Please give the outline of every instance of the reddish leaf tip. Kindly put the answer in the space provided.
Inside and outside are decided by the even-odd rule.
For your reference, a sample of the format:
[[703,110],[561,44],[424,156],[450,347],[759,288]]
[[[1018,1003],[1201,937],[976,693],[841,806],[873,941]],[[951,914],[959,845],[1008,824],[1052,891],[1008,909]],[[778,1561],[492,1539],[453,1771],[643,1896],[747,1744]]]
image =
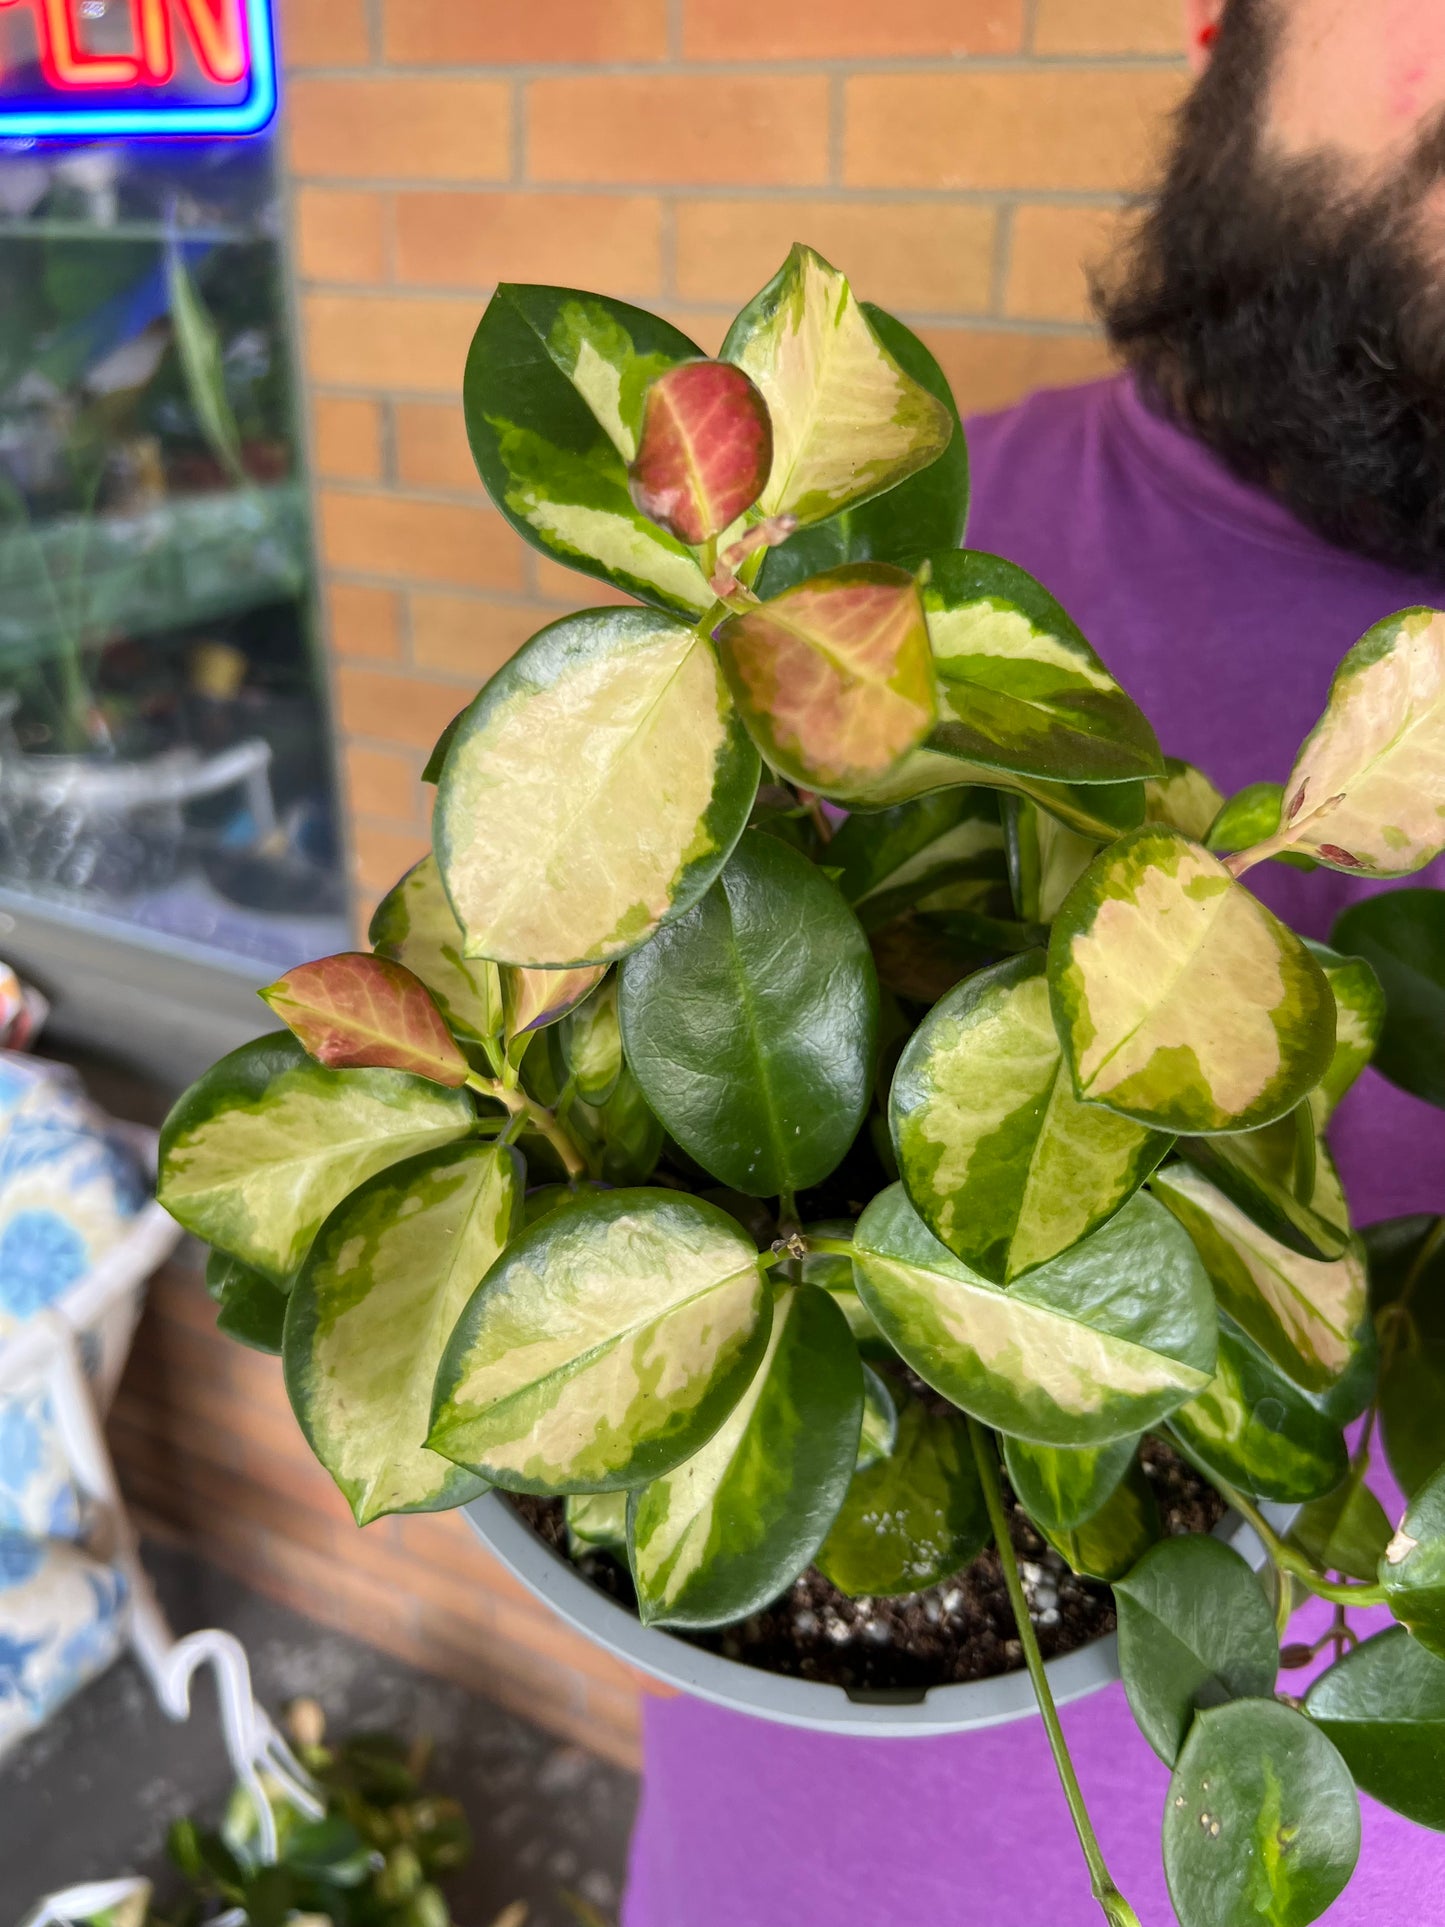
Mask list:
[[678,364],[657,378],[647,392],[639,448],[629,471],[630,492],[638,510],[689,545],[700,546],[725,530],[758,499],[767,481],[772,461],[772,427],[765,401],[750,377],[732,363],[702,360]]

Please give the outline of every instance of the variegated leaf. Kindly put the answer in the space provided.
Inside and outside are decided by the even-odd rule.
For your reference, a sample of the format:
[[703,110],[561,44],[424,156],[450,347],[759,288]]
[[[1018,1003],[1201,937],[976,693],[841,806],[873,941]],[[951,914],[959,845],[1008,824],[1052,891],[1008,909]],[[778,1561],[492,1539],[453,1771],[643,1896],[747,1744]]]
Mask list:
[[697,901],[717,875],[747,820],[758,781],[758,758],[738,721],[710,643],[693,629],[646,611],[613,609],[574,615],[540,632],[491,679],[466,713],[443,771],[435,810],[434,839],[444,884],[465,934],[465,952],[525,967],[558,968],[600,963],[626,953]]
[[[1284,798],[1283,784],[1261,782],[1247,786],[1224,803],[1200,840],[1205,841],[1208,848],[1221,856],[1252,848],[1256,844],[1273,838],[1279,830]],[[1311,858],[1289,851],[1279,851],[1273,859],[1291,867],[1312,870],[1318,867]]]
[[862,1379],[857,1353],[843,1317],[826,1293],[811,1286],[778,1289],[767,1350],[750,1385],[713,1437],[693,1457],[632,1495],[628,1520],[629,1557],[643,1622],[700,1628],[728,1624],[759,1609],[778,1596],[811,1563],[844,1500],[859,1451]]
[[535,969],[501,966],[500,979],[507,1040],[510,1046],[563,1019],[597,988],[607,973],[607,965],[601,964],[572,969]]
[[258,993],[317,1061],[331,1069],[370,1067],[403,1071],[455,1089],[465,1083],[469,1067],[423,981],[405,966],[384,957],[362,953],[343,953],[296,967]]
[[1145,787],[1145,821],[1172,827],[1199,841],[1205,839],[1223,804],[1223,797],[1211,780],[1195,766],[1176,758],[1164,758],[1164,774],[1147,780]]
[[[897,1406],[886,1380],[866,1363],[863,1367],[863,1396],[862,1419],[857,1451],[856,1470],[863,1471],[887,1457],[895,1450],[899,1423]],[[838,1294],[830,1294],[838,1304]]]
[[1074,1527],[1060,1529],[1037,1522],[1044,1537],[1079,1576],[1110,1584],[1127,1573],[1160,1537],[1162,1528],[1157,1502],[1146,1475],[1137,1461],[1131,1461],[1123,1476],[1098,1509]]
[[1417,606],[1376,623],[1345,657],[1334,675],[1324,715],[1302,747],[1285,790],[1288,799],[1279,836],[1291,850],[1306,853],[1331,869],[1382,877],[1404,876],[1421,868],[1445,848],[1445,612]]
[[619,1190],[585,1195],[548,1213],[510,1246],[466,1306],[438,1372],[429,1446],[505,1488],[536,1493],[603,1491],[644,1484],[691,1457],[717,1430],[751,1381],[767,1343],[772,1304],[755,1245],[726,1214],[696,1198],[668,1191]]
[[1051,1016],[1044,955],[1036,949],[967,978],[937,1004],[907,1043],[894,1075],[888,1115],[900,1173],[913,1205],[936,1236],[984,1278],[1001,1285],[1067,1251],[1123,1207],[1169,1149],[1172,1139],[1075,1097]]
[[1069,895],[1055,923],[1048,957],[1054,1015],[1079,1096],[1161,1129],[1193,1134],[1243,1129],[1270,1122],[1292,1109],[1325,1074],[1334,1049],[1334,1002],[1323,974],[1304,946],[1200,845],[1166,827],[1146,826],[1105,849]]
[[735,319],[722,345],[722,358],[740,365],[761,391],[772,422],[774,450],[770,479],[757,505],[764,516],[793,515],[804,526],[884,492],[934,461],[949,444],[954,420],[945,405],[904,371],[882,343],[851,292],[847,280],[810,248],[798,245],[778,273]]
[[1382,984],[1370,962],[1360,956],[1347,955],[1306,939],[1307,947],[1321,968],[1333,994],[1336,1007],[1336,1044],[1329,1067],[1309,1099],[1319,1128],[1323,1129],[1333,1110],[1371,1060],[1382,1035],[1386,1017],[1386,997]]
[[280,1354],[288,1290],[240,1260],[222,1251],[210,1252],[205,1273],[206,1290],[218,1304],[217,1329],[248,1347],[273,1355]]
[[628,1497],[626,1490],[610,1492],[567,1495],[565,1502],[565,1518],[570,1549],[575,1557],[581,1551],[593,1549],[605,1550],[625,1559]]
[[933,667],[917,587],[910,574],[883,563],[859,563],[835,569],[723,622],[715,633],[723,669],[743,716],[769,763],[796,784],[844,798],[879,778],[921,743],[935,719]]
[[1134,1462],[1139,1440],[1132,1434],[1098,1447],[1054,1447],[1037,1445],[1012,1436],[1002,1440],[1008,1478],[1021,1505],[1039,1528],[1058,1535],[1076,1529],[1101,1509]]
[[962,549],[931,556],[921,592],[940,686],[940,723],[931,740],[932,747],[985,766],[1047,782],[1088,785],[1142,779],[1162,773],[1163,760],[1152,729],[1059,604],[1035,580],[1007,560]]
[[1003,1291],[972,1271],[935,1239],[896,1184],[871,1202],[855,1231],[855,1264],[861,1295],[884,1335],[914,1371],[952,1402],[994,1428],[1045,1445],[1098,1445],[1139,1432],[1205,1388],[1214,1368],[1215,1314],[1207,1277],[1186,1235],[1152,1199],[1140,1194],[1090,1238]]
[[855,1475],[840,1512],[816,1559],[818,1568],[839,1590],[852,1597],[908,1595],[940,1582],[970,1563],[989,1541],[988,1516],[965,1423],[955,1414],[932,1414],[916,1399],[909,1399],[900,1413],[893,1453]]
[[988,788],[1025,796],[1073,830],[1102,842],[1111,841],[1144,821],[1144,785],[1141,781],[1082,785],[1055,784],[1007,773],[926,746],[911,753],[894,770],[847,799],[854,812],[887,809],[963,785]]
[[1367,1286],[1363,1257],[1354,1245],[1333,1262],[1323,1262],[1298,1254],[1275,1241],[1197,1171],[1175,1163],[1155,1173],[1151,1188],[1184,1226],[1204,1262],[1220,1305],[1288,1376],[1305,1389],[1325,1393],[1341,1379],[1354,1361],[1366,1312]]
[[443,1509],[477,1496],[484,1483],[425,1446],[438,1363],[461,1311],[519,1223],[523,1176],[521,1160],[514,1150],[472,1143],[444,1148],[384,1170],[346,1198],[321,1228],[290,1297],[283,1353],[288,1394],[303,1431],[362,1525],[387,1513]]
[[591,995],[565,1018],[559,1036],[564,1057],[580,1099],[594,1106],[603,1106],[616,1088],[623,1066],[617,1003],[617,982],[615,976],[600,984]]
[[1441,1467],[1413,1497],[1379,1566],[1379,1578],[1386,1591],[1391,1611],[1423,1647],[1440,1659],[1445,1659],[1445,1466]]
[[1178,1140],[1182,1156],[1204,1175],[1266,1235],[1299,1255],[1326,1262],[1341,1258],[1350,1245],[1351,1233],[1347,1205],[1324,1146],[1318,1142],[1313,1107],[1309,1100],[1273,1124],[1249,1132]]
[[644,515],[690,546],[699,546],[730,528],[761,494],[772,464],[772,431],[767,409],[756,386],[740,368],[723,361],[692,361],[664,371],[647,390],[640,441],[628,473],[632,499]]
[[1284,1503],[1308,1502],[1335,1490],[1348,1469],[1348,1448],[1339,1422],[1278,1368],[1231,1320],[1221,1314],[1216,1375],[1204,1392],[1170,1415],[1168,1423],[1196,1458],[1223,1481],[1248,1494]]
[[179,1099],[161,1132],[159,1199],[184,1228],[280,1282],[292,1277],[320,1225],[340,1200],[371,1176],[398,1161],[467,1135],[476,1115],[468,1095],[391,1070],[326,1070],[287,1032],[255,1040],[224,1057]]
[[373,915],[368,936],[374,950],[413,971],[427,986],[451,1029],[482,1043],[497,1037],[503,1027],[503,1005],[496,965],[486,960],[468,960],[462,955],[463,935],[442,884],[434,856],[428,856],[412,868],[382,901]]
[[492,500],[522,536],[545,554],[664,609],[695,619],[712,605],[712,591],[689,548],[646,518],[631,499],[627,469],[637,454],[647,393],[657,378],[678,363],[697,360],[701,350],[659,317],[604,297],[556,287],[504,284],[497,289],[475,333],[464,376],[464,411],[474,459]]
[[991,791],[959,788],[944,790],[883,811],[851,814],[836,832],[827,849],[827,864],[839,872],[838,887],[867,929],[881,926],[942,886],[963,881],[994,880],[1001,874],[1003,842],[996,797]]
[[1013,901],[1022,921],[1046,926],[1052,922],[1068,893],[1098,852],[1099,842],[1072,829],[1026,796],[1005,793],[1000,799]]
[[[836,1253],[810,1251],[802,1260],[800,1268],[802,1281],[821,1287],[831,1295],[842,1311],[863,1359],[897,1361],[858,1294],[853,1265],[849,1257]],[[804,1227],[805,1241],[817,1236],[850,1241],[854,1227],[850,1221],[828,1221]]]

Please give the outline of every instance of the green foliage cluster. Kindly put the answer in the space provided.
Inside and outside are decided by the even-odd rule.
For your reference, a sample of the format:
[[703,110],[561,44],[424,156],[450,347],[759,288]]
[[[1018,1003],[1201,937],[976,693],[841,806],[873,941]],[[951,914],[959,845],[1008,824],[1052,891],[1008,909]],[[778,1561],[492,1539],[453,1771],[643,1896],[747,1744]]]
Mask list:
[[[1174,1773],[1162,1845],[1183,1927],[1312,1921],[1347,1881],[1358,1839],[1357,1785],[1435,1827],[1445,1732],[1445,1255],[1439,1218],[1356,1232],[1327,1148],[1330,1113],[1369,1060],[1439,1104],[1445,961],[1438,896],[1400,891],[1351,911],[1328,949],[1288,931],[1239,880],[1269,858],[1381,878],[1418,871],[1445,845],[1445,613],[1411,608],[1375,626],[1346,657],[1292,772],[1227,803],[1203,773],[1164,758],[1148,722],[1055,599],[1011,563],[964,549],[968,465],[954,399],[922,344],[803,247],[735,321],[717,363],[655,316],[567,289],[503,287],[482,317],[466,374],[465,411],[479,470],[500,510],[539,548],[637,599],[555,622],[495,675],[437,745],[434,850],[380,905],[366,952],[304,965],[263,994],[289,1028],[225,1058],[180,1101],[164,1130],[161,1197],[207,1243],[225,1328],[281,1352],[296,1416],[359,1519],[462,1503],[487,1487],[566,1497],[573,1539],[627,1559],[644,1621],[684,1629],[729,1624],[775,1598],[811,1563],[853,1594],[908,1593],[958,1569],[994,1538],[1098,1900],[1111,1922],[1133,1919],[1104,1868],[1053,1710],[1002,1514],[999,1451],[1031,1520],[1078,1572],[1115,1584],[1125,1685],[1143,1732]],[[1162,1433],[1260,1533],[1264,1582],[1223,1542],[1164,1538],[1137,1457],[1144,1434]],[[1389,1602],[1400,1628],[1347,1653],[1301,1705],[1274,1695],[1294,1587],[1348,1607]],[[1394,1534],[1364,1480],[1377,1429],[1412,1506]],[[1265,1500],[1304,1508],[1285,1539],[1259,1509]],[[915,1397],[913,1373],[955,1409]],[[1353,1456],[1344,1428],[1370,1414]]]

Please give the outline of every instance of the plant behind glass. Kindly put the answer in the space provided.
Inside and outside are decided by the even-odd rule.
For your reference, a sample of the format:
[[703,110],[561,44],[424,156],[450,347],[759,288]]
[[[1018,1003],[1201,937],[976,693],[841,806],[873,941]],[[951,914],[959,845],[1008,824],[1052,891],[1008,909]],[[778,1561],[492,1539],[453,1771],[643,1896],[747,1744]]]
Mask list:
[[[999,1455],[1030,1519],[1078,1571],[1115,1584],[1124,1680],[1141,1729],[1175,1774],[1164,1817],[1164,1861],[1184,1927],[1313,1920],[1345,1885],[1358,1848],[1357,1783],[1428,1825],[1445,1825],[1445,1440],[1434,1403],[1377,1362],[1363,1253],[1324,1142],[1330,1112],[1372,1054],[1384,1001],[1369,965],[1291,934],[1239,881],[1267,856],[1378,877],[1418,870],[1445,844],[1445,614],[1413,608],[1377,625],[1346,657],[1287,784],[1224,801],[1202,773],[1163,758],[1149,724],[1053,598],[1015,566],[962,548],[968,459],[948,386],[923,345],[800,247],[707,359],[669,323],[597,295],[503,286],[481,320],[466,373],[465,408],[477,464],[498,508],[539,549],[637,598],[550,624],[489,681],[433,754],[434,850],[380,904],[367,953],[301,966],[262,994],[289,1028],[226,1057],[177,1104],[163,1135],[163,1200],[209,1244],[223,1327],[281,1353],[297,1418],[359,1519],[462,1504],[487,1488],[565,1497],[574,1535],[623,1549],[647,1623],[716,1628],[757,1611],[812,1563],[852,1594],[909,1592],[965,1566],[993,1537],[1096,1896],[1111,1921],[1133,1920],[1104,1867],[1058,1726],[1005,1522]],[[1260,1532],[1267,1582],[1213,1538],[1162,1538],[1136,1450],[1158,1431]],[[1273,1697],[1294,1586],[1348,1607],[1389,1601],[1401,1627],[1350,1652],[1300,1703]],[[1424,1220],[1379,1234],[1382,1318],[1428,1322],[1439,1371],[1440,1224]],[[1413,1502],[1393,1538],[1343,1428],[1376,1408]],[[1265,1521],[1261,1500],[1305,1505],[1287,1541]]]

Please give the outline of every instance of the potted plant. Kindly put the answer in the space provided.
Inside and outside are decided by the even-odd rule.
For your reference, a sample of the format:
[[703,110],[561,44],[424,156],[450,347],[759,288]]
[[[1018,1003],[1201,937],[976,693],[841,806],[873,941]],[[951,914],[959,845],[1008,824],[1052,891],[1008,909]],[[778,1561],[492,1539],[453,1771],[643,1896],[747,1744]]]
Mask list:
[[[359,1520],[471,1503],[477,1528],[574,1619],[640,1662],[769,1716],[894,1732],[1010,1717],[1031,1680],[1105,1916],[1133,1920],[1099,1856],[1054,1707],[1111,1674],[1100,1632],[1118,1609],[1118,1665],[1144,1734],[1174,1771],[1162,1847],[1183,1924],[1313,1920],[1346,1884],[1358,1840],[1356,1784],[1439,1826],[1439,1782],[1410,1770],[1445,1730],[1445,1437],[1375,1349],[1364,1256],[1324,1142],[1330,1111],[1372,1053],[1384,1002],[1369,965],[1290,933],[1240,880],[1268,857],[1398,877],[1445,844],[1445,615],[1415,608],[1378,625],[1347,656],[1287,785],[1225,801],[1201,773],[1163,759],[1149,724],[1048,591],[1003,560],[962,550],[968,464],[953,398],[921,343],[800,246],[708,359],[666,322],[616,302],[559,288],[503,286],[482,317],[466,372],[465,409],[478,467],[499,509],[537,547],[638,598],[549,625],[486,685],[433,755],[434,849],[380,904],[364,952],[301,966],[261,994],[289,1029],[233,1052],[181,1099],[164,1129],[162,1199],[214,1252],[210,1274],[229,1330],[280,1351],[297,1418]],[[1348,1608],[1389,1601],[1400,1627],[1345,1656],[1301,1704],[1274,1692],[1296,1587]],[[788,1662],[772,1601],[791,1619],[916,1643],[870,1700]],[[1343,1427],[1377,1408],[1414,1446],[1411,1507],[1392,1536]],[[1440,1260],[1439,1223],[1386,1230],[1382,1273],[1400,1304]],[[957,1682],[954,1593],[976,1603],[975,1686]],[[604,1592],[547,1550],[565,1530]]]

